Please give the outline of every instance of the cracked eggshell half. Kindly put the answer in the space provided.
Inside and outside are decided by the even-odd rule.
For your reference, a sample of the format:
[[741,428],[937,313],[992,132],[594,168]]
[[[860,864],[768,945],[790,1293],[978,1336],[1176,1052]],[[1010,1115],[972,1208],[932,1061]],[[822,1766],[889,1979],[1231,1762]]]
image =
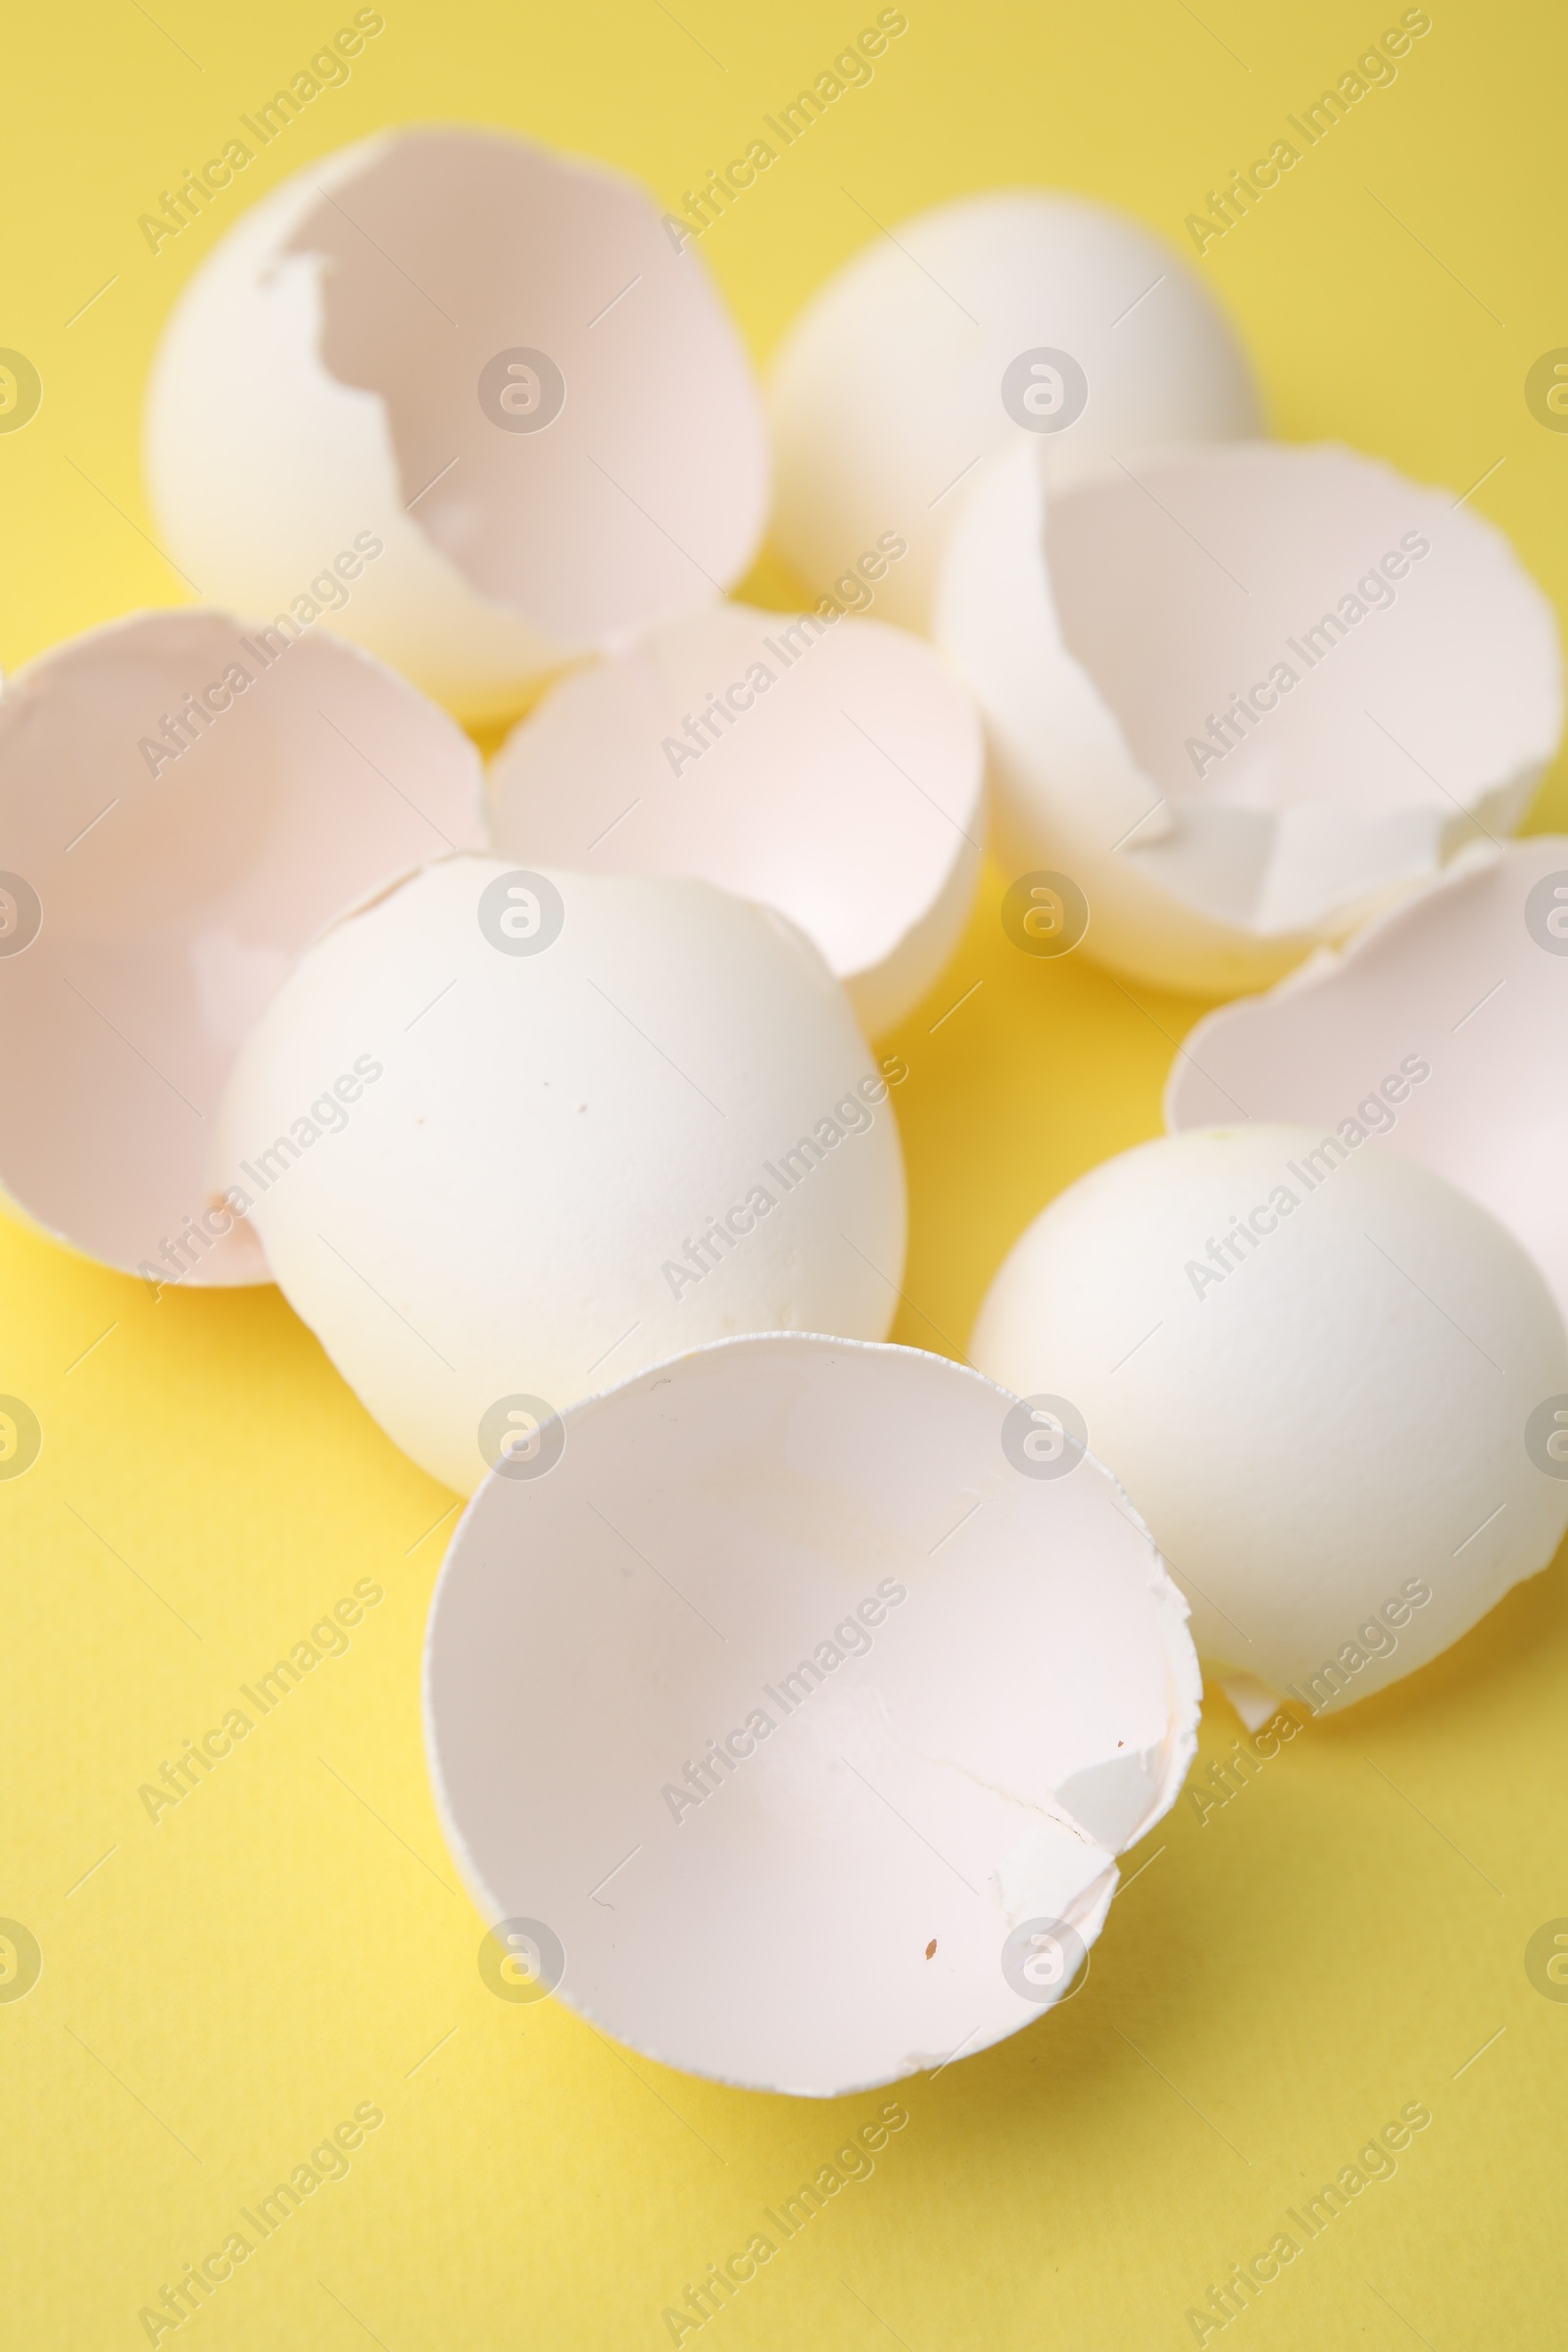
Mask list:
[[[766,516],[767,462],[761,404],[743,346],[695,253],[677,251],[647,193],[615,172],[494,132],[435,126],[386,132],[308,168],[266,197],[218,244],[179,298],[156,355],[145,418],[146,470],[163,539],[206,595],[253,611],[323,606],[322,619],[397,664],[466,720],[514,716],[537,679],[635,628],[704,601],[746,569]],[[336,567],[369,543],[375,548],[351,578]]]
[[846,997],[808,942],[781,917],[698,881],[514,869],[494,859],[457,858],[433,866],[330,931],[299,960],[247,1042],[219,1119],[213,1182],[241,1191],[278,1284],[370,1413],[412,1458],[458,1492],[574,1400],[649,1363],[738,1330],[825,1329],[880,1340],[896,1309],[906,1237],[903,1162],[892,1111]]
[[778,908],[811,939],[849,992],[866,1035],[880,1035],[916,1004],[956,947],[974,895],[984,840],[984,747],[974,704],[950,663],[923,641],[870,619],[787,614],[720,604],[666,625],[618,657],[558,684],[491,762],[492,831],[498,854],[527,863],[700,877]]
[[1238,1115],[1312,1125],[1321,1135],[1388,1144],[1471,1195],[1531,1252],[1568,1318],[1568,838],[1541,837],[1481,851],[1432,892],[1378,918],[1338,953],[1326,951],[1267,997],[1216,1010],[1190,1035],[1166,1087],[1166,1124],[1175,1132]]
[[427,1756],[449,1844],[499,1945],[555,1955],[543,1983],[594,2024],[657,2061],[746,2087],[826,2097],[891,2081],[1001,2040],[1068,1993],[1117,1885],[1116,1857],[1172,1804],[1195,1749],[1200,1687],[1184,1606],[1136,1513],[1099,1463],[1076,1452],[1058,1477],[1021,1450],[1030,1418],[1016,1400],[944,1357],[819,1337],[769,1335],[707,1347],[567,1411],[559,1455],[542,1472],[489,1477],[454,1536],[432,1605],[423,1678]]
[[47,1233],[109,1265],[164,1283],[241,1284],[269,1279],[253,1234],[208,1190],[208,1149],[220,1093],[242,1043],[298,951],[340,912],[431,856],[483,838],[479,757],[455,723],[414,688],[356,648],[318,634],[287,635],[205,611],[145,612],[72,639],[17,672],[0,695],[0,1180],[13,1204]]
[[1429,885],[1463,845],[1518,825],[1562,733],[1561,664],[1554,612],[1499,530],[1447,496],[1339,446],[1242,445],[1158,452],[1050,491],[1031,449],[1013,451],[979,481],[954,534],[942,579],[937,633],[974,689],[989,730],[998,855],[1009,874],[1052,869],[1072,875],[1092,908],[1086,950],[1115,970],[1173,989],[1225,995],[1266,984],[1395,896]]
[[1123,1483],[1191,1603],[1200,1654],[1257,1721],[1291,1693],[1318,1712],[1354,1701],[1422,1664],[1460,1637],[1516,1582],[1547,1564],[1568,1523],[1568,1485],[1532,1441],[1544,1402],[1568,1405],[1568,1335],[1541,1274],[1513,1237],[1463,1192],[1411,1161],[1295,1125],[1201,1129],[1141,1145],[1090,1172],[1042,1211],[1001,1267],[983,1306],[970,1349],[978,1368],[1020,1393],[1070,1400],[1096,1452]]
[[909,552],[877,590],[887,618],[926,629],[942,551],[976,465],[1019,442],[1037,449],[1051,479],[1066,478],[1087,459],[1170,442],[1256,435],[1263,424],[1248,363],[1224,317],[1194,273],[1157,239],[1118,213],[1080,198],[1018,189],[968,196],[919,215],[858,252],[811,299],[787,334],[771,368],[769,400],[777,468],[776,542],[803,578],[820,591],[848,576],[888,532],[906,539]]

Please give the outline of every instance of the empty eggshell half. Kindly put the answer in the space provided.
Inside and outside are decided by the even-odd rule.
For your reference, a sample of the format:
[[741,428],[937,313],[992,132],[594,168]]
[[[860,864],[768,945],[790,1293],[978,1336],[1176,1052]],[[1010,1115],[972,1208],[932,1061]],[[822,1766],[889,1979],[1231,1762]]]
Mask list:
[[1353,1145],[1383,1140],[1474,1197],[1531,1251],[1568,1318],[1568,846],[1563,837],[1541,837],[1479,853],[1432,892],[1378,918],[1338,953],[1326,951],[1268,997],[1220,1009],[1191,1033],[1166,1089],[1166,1123],[1176,1131],[1240,1116],[1305,1123]]
[[1160,241],[1120,214],[1083,199],[1015,189],[969,196],[919,215],[858,251],[812,298],[788,332],[772,367],[769,393],[777,470],[776,541],[805,580],[821,591],[877,560],[878,541],[902,537],[909,551],[875,588],[883,614],[911,628],[926,627],[943,545],[978,465],[1016,442],[1037,448],[1052,479],[1067,477],[1086,458],[1165,443],[1255,435],[1262,419],[1247,362],[1222,314],[1198,279]]
[[897,1304],[905,1243],[904,1168],[892,1111],[846,997],[808,942],[781,917],[694,880],[521,870],[491,859],[457,858],[438,863],[333,929],[301,957],[250,1037],[226,1093],[216,1139],[214,1189],[242,1193],[279,1285],[369,1411],[406,1452],[459,1493],[575,1399],[663,1357],[736,1331],[808,1328],[880,1340]]
[[639,626],[705,601],[745,570],[766,515],[767,463],[761,406],[745,352],[694,251],[678,252],[649,196],[623,175],[498,133],[443,127],[385,132],[292,176],[244,217],[194,274],[169,321],[154,365],[146,416],[147,473],[164,539],[205,595],[253,611],[320,606],[324,622],[371,647],[469,720],[514,714],[533,680]]
[[13,1203],[50,1234],[110,1264],[165,1283],[236,1284],[268,1279],[253,1234],[208,1195],[208,1155],[218,1102],[238,1049],[298,950],[343,909],[432,856],[482,838],[480,761],[457,724],[400,678],[341,640],[265,628],[196,610],[142,613],[71,640],[16,673],[0,696],[0,1181]]
[[816,1337],[760,1336],[708,1347],[566,1411],[548,1471],[489,1477],[454,1536],[433,1603],[425,1656],[425,1740],[449,1844],[484,1916],[574,2009],[650,2058],[748,2087],[830,2097],[972,2053],[1016,2031],[1067,1993],[1118,1883],[1115,1859],[1171,1805],[1194,1752],[1200,1687],[1182,1601],[1115,1481],[1083,1453],[1041,1462],[1019,1448],[1033,1426],[1023,1405],[947,1358]]
[[979,1368],[1019,1392],[1067,1401],[1089,1446],[1125,1486],[1192,1606],[1199,1652],[1254,1716],[1293,1694],[1318,1711],[1343,1706],[1409,1672],[1454,1642],[1515,1583],[1548,1563],[1568,1524],[1568,1486],[1539,1435],[1556,1405],[1568,1408],[1568,1334],[1535,1263],[1498,1222],[1450,1183],[1394,1152],[1376,1153],[1306,1127],[1203,1128],[1140,1146],[1093,1170],[1046,1208],[1011,1250],[985,1300],[970,1351]]
[[1518,824],[1562,733],[1561,668],[1554,612],[1500,532],[1469,509],[1346,448],[1242,444],[1153,453],[1049,491],[1032,449],[1009,453],[977,485],[956,529],[942,578],[937,632],[974,688],[989,729],[999,855],[1009,872],[1065,871],[1090,902],[1087,950],[1113,968],[1163,986],[1222,995],[1267,983],[1396,894],[1427,885],[1462,846]]
[[957,944],[978,880],[983,839],[984,746],[972,700],[949,663],[923,641],[871,620],[795,615],[720,604],[665,625],[617,658],[561,682],[514,733],[490,767],[497,854],[536,864],[698,876],[778,908],[811,939],[848,990],[866,1034],[881,1034],[920,1001]]

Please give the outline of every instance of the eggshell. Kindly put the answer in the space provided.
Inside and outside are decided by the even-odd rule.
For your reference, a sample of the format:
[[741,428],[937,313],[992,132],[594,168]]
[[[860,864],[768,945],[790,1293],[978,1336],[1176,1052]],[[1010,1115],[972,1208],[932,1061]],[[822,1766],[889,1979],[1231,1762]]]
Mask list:
[[1118,1882],[1114,1857],[1166,1812],[1194,1753],[1200,1686],[1182,1604],[1142,1526],[1108,1474],[1079,1453],[1064,1476],[1040,1476],[1017,1447],[1024,1407],[946,1358],[815,1337],[760,1336],[707,1347],[568,1411],[549,1474],[489,1477],[454,1535],[431,1611],[424,1683],[427,1756],[448,1840],[485,1919],[557,1964],[535,1975],[581,2014],[651,2058],[745,2086],[829,2097],[985,2048],[1067,1994]]
[[[1209,1666],[1324,1710],[1363,1696],[1431,1658],[1472,1626],[1513,1583],[1547,1564],[1568,1523],[1568,1483],[1530,1440],[1543,1403],[1568,1405],[1568,1334],[1541,1275],[1516,1241],[1466,1194],[1403,1157],[1330,1140],[1316,1127],[1260,1124],[1200,1130],[1144,1144],[1092,1171],[1045,1209],[1012,1250],[986,1298],[970,1351],[979,1368],[1014,1389],[1070,1400],[1094,1449],[1123,1483],[1192,1605],[1198,1649]],[[1232,1238],[1237,1219],[1250,1220],[1249,1240]]]
[[1261,430],[1259,404],[1242,350],[1204,286],[1161,242],[1116,212],[1079,198],[1017,189],[967,196],[897,224],[862,248],[815,294],[790,329],[772,367],[769,397],[777,466],[776,540],[802,576],[818,590],[855,571],[885,535],[908,545],[876,585],[882,615],[917,629],[926,626],[943,545],[979,463],[1021,441],[1039,450],[1053,479],[1067,477],[1086,458],[1176,440],[1225,439]]
[[847,988],[867,1035],[881,1034],[919,1002],[957,944],[978,880],[984,829],[984,752],[979,723],[967,691],[942,657],[914,637],[866,619],[782,613],[724,604],[667,624],[619,657],[558,684],[492,761],[493,837],[499,853],[521,861],[611,871],[695,875],[778,907],[810,938]]
[[1568,1317],[1568,838],[1545,836],[1482,851],[1431,893],[1381,917],[1335,954],[1326,951],[1268,997],[1223,1008],[1198,1025],[1172,1070],[1166,1097],[1166,1123],[1175,1131],[1237,1115],[1311,1123],[1330,1133],[1351,1124],[1470,1193],[1532,1253]]
[[323,619],[394,662],[469,720],[514,714],[533,680],[634,628],[705,601],[745,570],[764,521],[768,474],[761,406],[742,345],[693,251],[681,254],[647,194],[620,174],[498,133],[436,126],[386,132],[306,169],[266,197],[219,243],[182,294],[158,347],[146,411],[146,467],[163,539],[205,595],[250,610],[287,609],[365,536],[382,543]]
[[15,674],[0,697],[0,1179],[13,1205],[56,1237],[112,1265],[161,1281],[223,1285],[268,1279],[253,1234],[208,1200],[207,1158],[216,1105],[240,1044],[298,950],[334,915],[430,856],[481,840],[479,759],[458,727],[416,690],[357,650],[321,635],[270,636],[217,612],[146,612],[74,638]]
[[[812,947],[781,917],[694,880],[528,871],[466,857],[433,866],[331,931],[299,960],[245,1045],[219,1120],[213,1183],[243,1188],[276,1280],[368,1408],[405,1451],[460,1493],[470,1491],[513,1434],[650,1363],[733,1331],[828,1328],[880,1340],[896,1309],[906,1236],[902,1159],[891,1108],[845,996]],[[331,1093],[345,1077],[340,1119],[330,1117]]]
[[[1516,826],[1562,733],[1561,667],[1554,613],[1500,533],[1471,510],[1344,448],[1259,444],[1157,452],[1048,493],[1033,450],[1011,452],[977,486],[955,532],[944,571],[936,631],[975,689],[990,734],[999,856],[1008,871],[1066,871],[1090,901],[1087,951],[1116,970],[1168,987],[1221,994],[1267,983],[1393,895],[1427,885],[1463,845]],[[1242,694],[1253,707],[1220,726]]]

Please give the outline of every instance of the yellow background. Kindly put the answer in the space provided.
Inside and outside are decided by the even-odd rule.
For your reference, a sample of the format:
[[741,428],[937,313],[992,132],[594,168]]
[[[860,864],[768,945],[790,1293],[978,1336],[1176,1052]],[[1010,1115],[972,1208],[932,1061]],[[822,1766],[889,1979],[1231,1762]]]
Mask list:
[[[661,2346],[661,2311],[823,2162],[883,2094],[825,2106],[721,2090],[618,2052],[557,2004],[505,2005],[479,1980],[479,1921],[459,1889],[427,1794],[416,1705],[420,1639],[451,1502],[375,1430],[275,1294],[152,1294],[0,1224],[0,1383],[41,1416],[42,1459],[1,1493],[5,1812],[0,1902],[43,1946],[38,1985],[0,2013],[5,2341],[33,2352],[143,2343],[136,2314],[364,2099],[387,2122],[190,2325],[212,2349]],[[1253,2349],[1532,2346],[1562,2342],[1568,2010],[1533,1990],[1522,1962],[1531,1932],[1568,1909],[1568,1582],[1559,1561],[1434,1668],[1295,1741],[1223,1812],[1179,1807],[1149,1842],[1073,2003],[987,2055],[904,2086],[910,2125],[702,2334],[744,2347],[1064,2347],[1150,2352],[1195,2340],[1183,2313],[1407,2102],[1428,2104],[1434,2124],[1237,2322]],[[41,413],[0,445],[0,653],[8,668],[76,629],[185,593],[150,543],[137,456],[141,389],[156,337],[184,276],[273,178],[384,122],[477,118],[619,162],[674,204],[875,15],[848,0],[555,6],[386,0],[387,29],[202,221],[154,258],[135,220],[351,15],[322,0],[253,11],[189,0],[96,0],[12,19],[0,105],[7,248],[0,333],[41,370]],[[1529,363],[1568,338],[1563,16],[1557,7],[1432,0],[1433,31],[1200,267],[1249,338],[1279,433],[1342,436],[1462,492],[1507,528],[1559,604],[1568,593],[1567,439],[1542,429],[1522,398]],[[1222,0],[990,6],[908,0],[909,31],[702,244],[761,360],[802,299],[868,233],[858,201],[887,222],[956,191],[1012,180],[1071,185],[1121,204],[1180,246],[1184,217],[1398,16],[1370,0]],[[1161,1076],[1197,1006],[1011,952],[992,877],[954,967],[897,1037],[914,1226],[899,1338],[956,1352],[1004,1250],[1048,1197],[1099,1158],[1157,1129]],[[363,1577],[387,1591],[356,1635],[176,1810],[149,1822],[136,1788]],[[1223,1753],[1239,1728],[1216,1693],[1202,1746]],[[1542,808],[1568,819],[1560,768]]]

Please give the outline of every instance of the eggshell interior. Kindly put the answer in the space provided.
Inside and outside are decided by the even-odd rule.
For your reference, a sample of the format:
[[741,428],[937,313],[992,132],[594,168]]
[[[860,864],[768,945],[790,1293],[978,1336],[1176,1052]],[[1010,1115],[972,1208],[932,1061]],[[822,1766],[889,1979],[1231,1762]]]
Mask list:
[[1568,1334],[1542,1277],[1517,1242],[1468,1196],[1414,1162],[1296,1125],[1206,1128],[1143,1145],[1096,1168],[1040,1213],[997,1275],[973,1335],[972,1360],[998,1382],[1071,1400],[1094,1450],[1124,1484],[1193,1607],[1195,1639],[1205,1663],[1324,1709],[1349,1704],[1434,1656],[1465,1631],[1516,1581],[1547,1564],[1568,1523],[1568,1484],[1531,1458],[1526,1428],[1543,1401],[1568,1395]]
[[0,699],[0,862],[30,890],[38,914],[0,940],[0,1178],[14,1203],[53,1235],[121,1269],[192,1284],[240,1284],[268,1278],[253,1231],[211,1209],[206,1170],[218,1101],[241,1044],[297,952],[336,913],[431,856],[477,844],[481,829],[479,760],[456,724],[404,681],[341,641],[311,635],[259,637],[256,627],[212,612],[146,612],[72,640],[16,674]]
[[[789,330],[772,367],[769,397],[777,464],[776,540],[805,579],[825,590],[890,529],[907,539],[909,554],[878,588],[881,613],[913,629],[926,627],[942,548],[978,463],[1018,442],[1037,447],[1054,480],[1067,476],[1089,457],[1170,441],[1223,439],[1259,432],[1262,418],[1248,364],[1223,316],[1198,278],[1158,240],[1118,213],[1079,198],[1016,189],[969,196],[905,220],[856,253],[814,296]],[[1086,403],[1060,426],[1004,400],[1005,371],[1032,352],[1066,353],[1086,377]]]
[[849,992],[867,1035],[883,1032],[921,999],[957,943],[978,879],[984,829],[984,748],[970,696],[943,658],[917,639],[873,620],[794,615],[724,604],[671,622],[617,658],[562,682],[514,732],[490,767],[496,851],[523,861],[612,871],[695,875],[779,908],[812,940]]
[[1330,1134],[1353,1128],[1442,1175],[1480,1201],[1532,1253],[1568,1317],[1568,838],[1547,836],[1494,850],[1443,886],[1377,920],[1336,956],[1326,954],[1269,997],[1211,1013],[1190,1036],[1172,1070],[1166,1098],[1166,1123],[1175,1132],[1228,1116],[1311,1123]]
[[432,1777],[451,1847],[485,1917],[542,1921],[564,1948],[562,1999],[639,2051],[689,2071],[752,2087],[828,2097],[973,2052],[1028,2024],[1069,1982],[1035,1999],[1014,1989],[1002,1965],[1007,1934],[1029,1919],[1062,1922],[1092,1943],[1117,1882],[1113,1857],[1170,1806],[1194,1751],[1200,1689],[1182,1602],[1115,1483],[1091,1459],[1059,1479],[1019,1474],[1003,1444],[1014,1400],[944,1358],[816,1337],[733,1340],[673,1361],[565,1414],[564,1452],[547,1476],[487,1479],[454,1536],[433,1605],[425,1660],[425,1725]]
[[941,588],[938,633],[975,688],[991,733],[1001,852],[1011,866],[1068,870],[1091,901],[1089,952],[1113,966],[1168,986],[1224,992],[1268,981],[1394,893],[1426,883],[1461,846],[1516,826],[1561,735],[1561,667],[1553,612],[1497,530],[1452,499],[1342,448],[1242,445],[1146,454],[1048,493],[1033,452],[1014,452],[978,484],[955,534]]
[[300,958],[247,1041],[216,1125],[213,1185],[241,1190],[278,1283],[368,1409],[405,1451],[460,1493],[476,1486],[514,1410],[545,1417],[651,1362],[733,1331],[807,1328],[882,1339],[898,1303],[906,1232],[902,1155],[888,1096],[842,991],[808,942],[780,916],[694,880],[517,870],[494,859],[455,858],[433,866],[330,931]]
[[694,253],[680,254],[647,194],[619,174],[497,133],[426,127],[383,134],[288,179],[227,234],[190,282],[167,327],[154,368],[146,418],[148,474],[164,536],[203,592],[249,609],[285,608],[362,531],[385,548],[324,621],[371,647],[470,719],[514,713],[531,680],[629,629],[706,601],[745,569],[764,521],[768,473],[761,407],[743,347]]

